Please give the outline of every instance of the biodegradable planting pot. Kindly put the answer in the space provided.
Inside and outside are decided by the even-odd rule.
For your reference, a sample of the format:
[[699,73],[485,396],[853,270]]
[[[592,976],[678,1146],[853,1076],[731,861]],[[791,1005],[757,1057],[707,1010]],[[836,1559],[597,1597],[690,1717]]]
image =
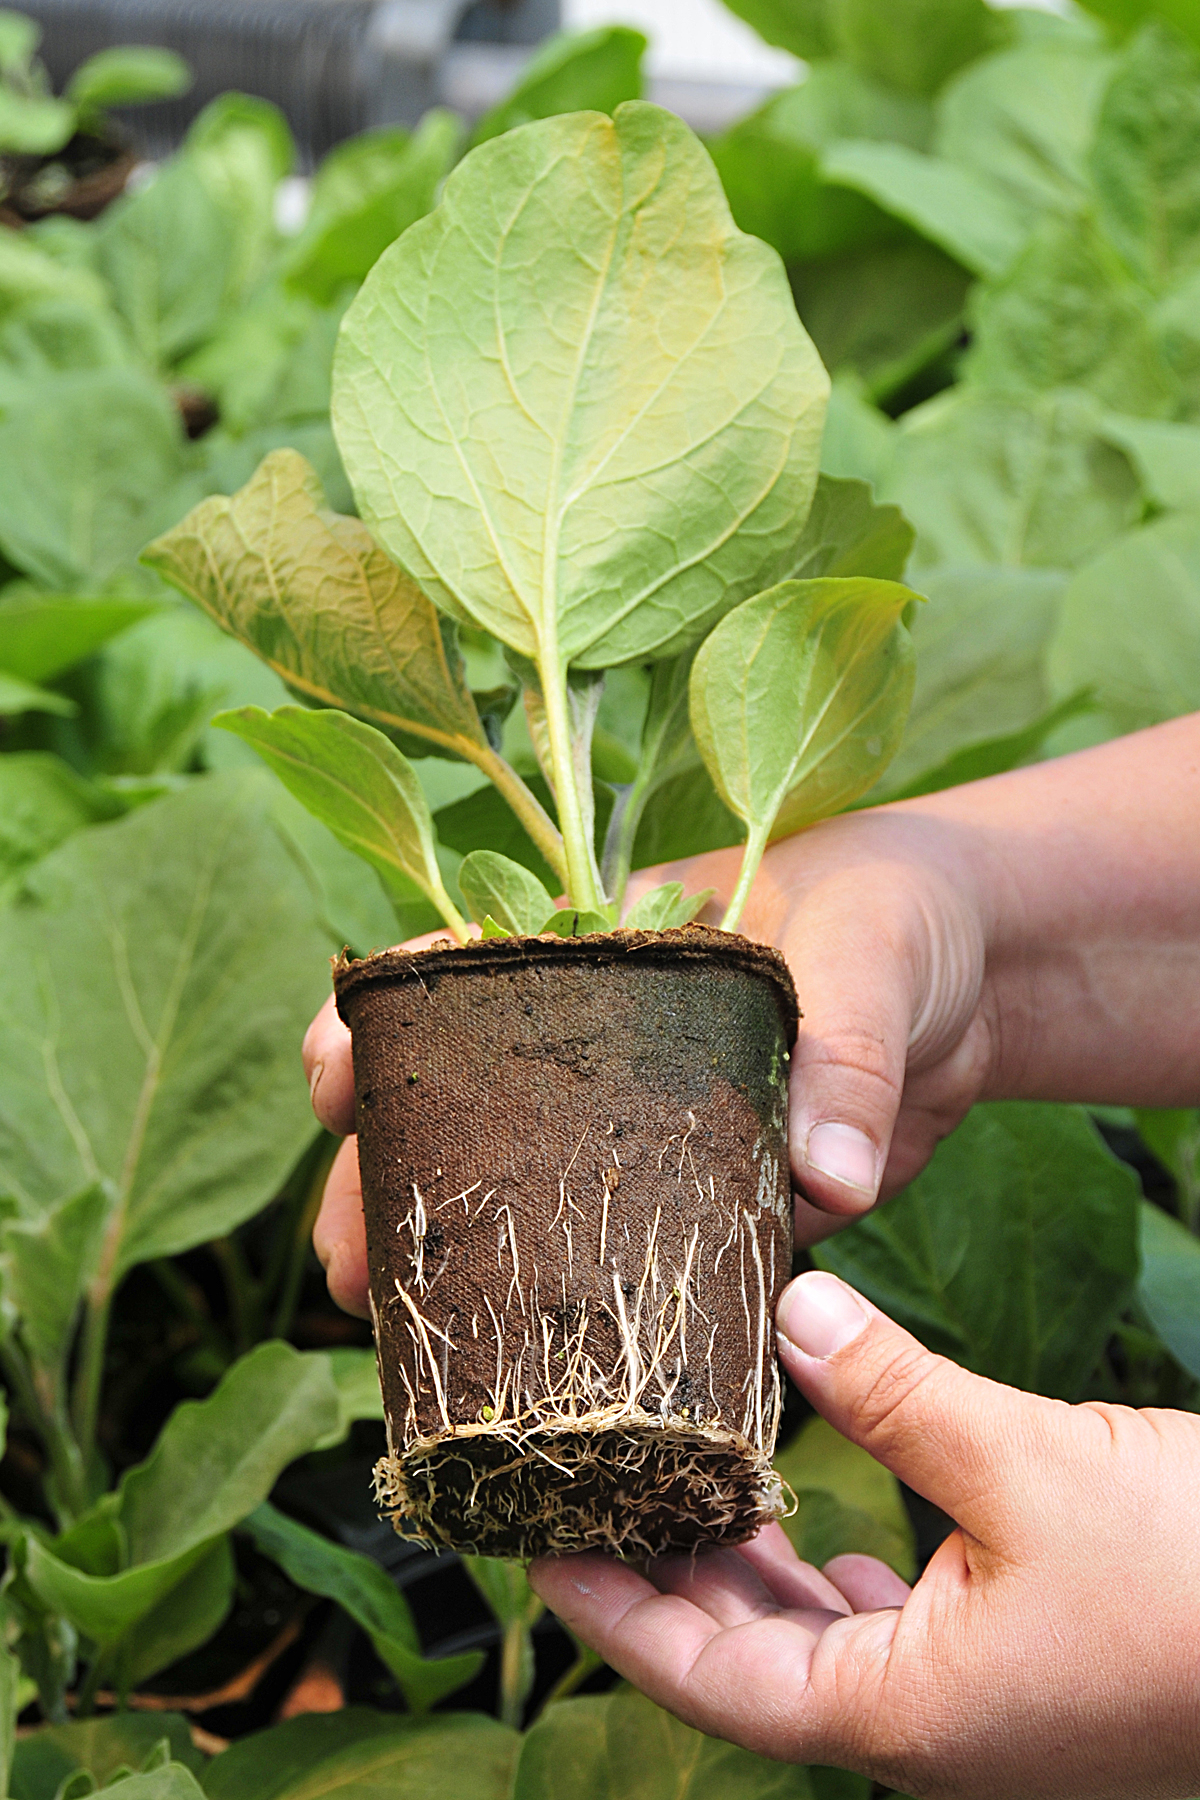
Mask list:
[[732,934],[696,926],[660,933],[498,939],[338,963],[337,1006],[352,1035],[371,1298],[390,1449],[376,1468],[377,1494],[400,1534],[467,1551],[514,1557],[600,1546],[636,1555],[742,1541],[781,1509],[781,1489],[770,1465],[781,1399],[773,1329],[774,1300],[790,1272],[792,1225],[786,1133],[788,1055],[799,1019],[792,979],[777,953]]

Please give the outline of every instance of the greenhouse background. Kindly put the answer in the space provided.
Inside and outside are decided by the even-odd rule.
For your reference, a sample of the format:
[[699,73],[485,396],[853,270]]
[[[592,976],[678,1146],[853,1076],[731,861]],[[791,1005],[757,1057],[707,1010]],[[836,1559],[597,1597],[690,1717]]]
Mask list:
[[[579,1793],[633,1797],[631,1767],[701,1771],[714,1794],[860,1800],[888,1792],[858,1773],[780,1766],[696,1734],[632,1692],[542,1609],[517,1564],[402,1541],[378,1515],[370,1481],[385,1440],[371,1329],[330,1302],[310,1238],[338,1141],[315,1124],[298,1054],[305,1027],[329,993],[329,964],[441,926],[428,884],[367,866],[217,714],[324,705],[379,724],[416,771],[436,881],[470,917],[463,858],[482,849],[513,859],[555,895],[558,871],[482,770],[500,760],[553,815],[554,794],[520,666],[474,623],[456,637],[476,748],[463,755],[340,665],[318,684],[317,601],[299,580],[285,631],[260,590],[243,606],[195,511],[232,496],[248,557],[270,562],[253,521],[261,467],[290,470],[306,517],[366,532],[330,413],[337,334],[380,256],[438,206],[447,178],[511,130],[645,96],[700,134],[738,227],[769,244],[832,383],[816,492],[794,572],[905,582],[916,671],[912,707],[890,767],[849,805],[923,796],[1105,742],[1200,709],[1200,189],[1200,16],[1187,0],[985,5],[979,0],[360,0],[33,0],[0,20],[0,1361],[8,1403],[0,1514],[9,1563],[0,1604],[0,1766],[11,1800],[61,1800],[129,1780],[131,1800],[298,1800],[322,1793],[405,1796],[553,1800],[552,1765],[575,1771]],[[992,1379],[1051,1396],[1200,1411],[1200,1112],[1006,1102],[977,1105],[905,1193],[798,1262],[840,1273],[935,1350]],[[797,1499],[784,1529],[809,1562],[861,1550],[912,1580],[952,1522],[847,1443],[789,1388],[775,1465]],[[747,828],[723,797],[685,728],[685,750],[639,799],[626,857],[636,870],[741,843]],[[596,701],[590,775],[599,846],[635,781],[655,674],[647,657],[613,669]],[[103,54],[133,43],[161,54],[107,65]]]

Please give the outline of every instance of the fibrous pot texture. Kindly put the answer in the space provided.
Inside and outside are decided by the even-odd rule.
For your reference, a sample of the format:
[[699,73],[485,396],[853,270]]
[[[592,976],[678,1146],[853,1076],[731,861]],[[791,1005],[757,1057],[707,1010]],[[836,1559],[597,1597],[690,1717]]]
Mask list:
[[791,978],[777,953],[734,935],[696,926],[668,932],[493,940],[413,954],[394,950],[337,967],[338,1011],[351,1030],[373,1311],[389,1447],[376,1472],[379,1497],[400,1533],[475,1553],[520,1557],[600,1546],[636,1556],[744,1540],[780,1510],[780,1486],[770,1467],[781,1397],[773,1330],[775,1297],[790,1273],[792,1230],[786,1134],[787,1061],[799,1018]]

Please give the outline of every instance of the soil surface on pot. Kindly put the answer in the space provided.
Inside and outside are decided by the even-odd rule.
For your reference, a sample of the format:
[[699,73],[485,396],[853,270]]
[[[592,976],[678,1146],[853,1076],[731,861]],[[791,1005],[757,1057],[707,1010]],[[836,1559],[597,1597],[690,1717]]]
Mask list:
[[378,1495],[401,1533],[481,1554],[521,1556],[598,1546],[638,1555],[742,1541],[781,1509],[780,1486],[770,1467],[781,1396],[772,1329],[775,1297],[791,1271],[791,1201],[786,1139],[787,1060],[799,1016],[787,966],[772,950],[702,926],[659,934],[628,932],[576,939],[503,939],[341,963],[335,975],[339,1010],[353,1033],[359,1136],[375,1324],[390,1448],[377,1471]]
[[102,136],[78,132],[62,150],[49,157],[0,157],[0,192],[4,192],[3,209],[12,217],[6,221],[18,225],[57,213],[87,221],[95,218],[122,193],[139,158],[127,139],[120,135]]

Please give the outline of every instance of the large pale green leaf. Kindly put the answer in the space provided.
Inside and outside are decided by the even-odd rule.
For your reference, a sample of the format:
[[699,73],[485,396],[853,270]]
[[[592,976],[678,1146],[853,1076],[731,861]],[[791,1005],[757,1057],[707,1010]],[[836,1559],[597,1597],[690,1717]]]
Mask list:
[[60,377],[7,408],[0,422],[0,547],[8,560],[39,582],[59,591],[95,589],[133,560],[149,537],[167,523],[162,508],[188,467],[179,420],[165,393],[147,377],[131,370],[110,369]]
[[128,1775],[111,1783],[105,1791],[116,1800],[203,1800],[203,1791],[191,1770],[181,1764],[170,1762],[147,1771]]
[[899,1198],[814,1251],[814,1261],[852,1283],[928,1345],[980,1373],[1024,1389],[1072,1399],[1089,1376],[1119,1312],[1129,1299],[1138,1273],[1138,1185],[1133,1173],[1109,1153],[1082,1109],[1012,1102],[977,1106],[936,1152],[930,1165]]
[[469,1800],[510,1800],[514,1767],[521,1741],[517,1733],[480,1713],[448,1713],[415,1722],[358,1707],[334,1714],[303,1716],[241,1739],[210,1763],[203,1777],[208,1800],[349,1800]]
[[1089,203],[1090,193],[1087,160],[1103,92],[1112,69],[1112,58],[1089,44],[1056,41],[1031,44],[982,60],[956,78],[939,98],[936,149],[941,156],[1000,188],[1017,206],[1035,214],[1073,214]]
[[459,934],[463,925],[445,891],[436,854],[433,823],[420,783],[410,763],[380,731],[335,709],[280,708],[270,715],[256,707],[219,715],[216,723],[250,742],[293,795],[331,831],[338,841],[368,862],[379,874],[387,891],[403,905],[411,899],[413,886],[427,896]]
[[304,228],[287,251],[283,264],[286,282],[322,305],[331,303],[346,284],[359,285],[384,250],[409,226],[429,211],[459,143],[463,126],[455,114],[439,108],[427,114],[413,135],[392,127],[362,134],[335,148],[322,164],[314,181],[311,211]]
[[211,101],[194,120],[185,139],[184,155],[224,219],[228,245],[225,270],[224,306],[231,311],[240,308],[267,270],[277,252],[279,241],[275,220],[277,183],[293,170],[296,149],[286,120],[277,107],[256,96],[230,91]]
[[916,655],[916,679],[912,707],[901,746],[887,772],[887,790],[903,789],[965,749],[1030,727],[1050,710],[1052,697],[1045,666],[1048,649],[1059,618],[1067,577],[1058,571],[1020,568],[968,568],[949,566],[928,570],[921,583],[929,605],[917,609],[910,628]]
[[784,583],[733,610],[710,635],[697,654],[690,681],[690,714],[696,742],[721,799],[746,825],[751,839],[792,832],[846,806],[878,779],[898,745],[912,695],[914,654],[900,617],[915,596],[900,584],[861,577]]
[[[964,303],[971,283],[967,270],[932,244],[908,234],[902,239],[796,265],[789,271],[799,313],[827,367],[836,375],[852,372],[861,378],[866,396],[884,402],[954,348],[962,332]],[[831,426],[836,412],[837,382],[828,415]]]
[[1169,29],[1149,24],[1126,50],[1102,103],[1091,163],[1101,224],[1137,275],[1160,288],[1200,263],[1200,47],[1190,46]]
[[472,134],[473,146],[526,123],[558,114],[587,110],[612,114],[621,103],[638,99],[642,92],[641,60],[648,43],[643,33],[621,25],[605,25],[587,32],[559,32],[544,42],[523,70],[512,92],[480,119]]
[[789,262],[826,255],[895,234],[895,228],[873,202],[842,187],[825,184],[820,172],[820,151],[841,138],[898,141],[918,150],[926,148],[932,124],[927,105],[881,88],[844,63],[818,63],[801,86],[783,90],[709,144],[737,225],[770,243]]
[[355,711],[385,727],[417,734],[440,748],[456,751],[486,748],[487,740],[467,684],[452,633],[414,581],[383,554],[360,521],[329,512],[313,469],[295,450],[272,451],[248,485],[230,499],[213,496],[146,550],[143,560],[196,601],[225,629],[266,661],[281,678],[310,699]]
[[126,809],[119,796],[81,777],[58,757],[44,752],[8,753],[0,758],[0,895],[5,895],[24,871],[81,827],[119,817]]
[[910,94],[933,95],[955,71],[1004,43],[1007,34],[1001,19],[980,0],[827,0],[833,35],[838,50],[865,74],[886,85]]
[[149,186],[111,206],[98,226],[96,266],[110,286],[117,307],[142,355],[152,367],[168,368],[212,331],[220,317],[238,244],[225,211],[186,156],[169,161]]
[[835,47],[830,25],[830,0],[724,0],[728,8],[752,26],[766,41],[799,57],[815,59],[833,56]]
[[939,397],[905,416],[882,486],[883,497],[896,502],[917,530],[916,563],[1029,564],[1062,568],[1079,564],[1137,520],[1143,507],[1140,486],[1130,459],[1110,441],[1099,406],[1085,394],[1062,393],[1022,399],[963,390]]
[[897,507],[874,503],[869,485],[862,481],[838,479],[823,474],[819,479],[813,503],[797,545],[788,577],[795,579],[860,576],[896,581],[902,580],[916,534]]
[[[611,1694],[562,1701],[548,1708],[524,1737],[511,1800],[813,1800],[815,1790],[809,1769],[770,1761],[726,1742],[701,1735],[631,1689],[622,1688]],[[869,1785],[863,1777],[847,1776],[838,1791],[847,1800],[866,1800]]]
[[1159,1337],[1180,1364],[1200,1380],[1200,1241],[1173,1217],[1145,1200],[1139,1205],[1141,1270],[1136,1296]]
[[533,873],[522,865],[493,851],[479,850],[468,854],[458,872],[458,883],[473,919],[481,925],[489,918],[511,935],[537,935],[556,909],[555,900]]
[[0,914],[0,1182],[31,1221],[94,1180],[108,1185],[112,1205],[102,1268],[107,1282],[141,1259],[171,1254],[229,1230],[272,1197],[313,1130],[297,1053],[304,1028],[326,990],[328,941],[317,928],[305,879],[269,826],[270,785],[256,772],[206,780],[114,824],[79,832],[30,873],[23,903]]
[[982,290],[974,302],[974,342],[964,373],[968,379],[996,391],[1049,390],[1073,386],[1089,391],[1106,404],[1141,416],[1168,415],[1177,408],[1177,387],[1154,326],[1151,297],[1129,274],[1114,250],[1088,217],[1051,222],[1037,233],[1004,278]]
[[134,600],[79,600],[38,595],[29,590],[11,599],[0,592],[0,669],[31,682],[45,682],[94,652],[105,643],[156,610],[154,603]]
[[1123,537],[1075,574],[1065,595],[1059,627],[1050,652],[1049,672],[1057,690],[1065,693],[1087,685],[1094,689],[1098,705],[1120,731],[1135,730],[1200,708],[1200,512],[1172,514]]
[[422,1713],[476,1676],[483,1662],[482,1652],[475,1652],[439,1660],[424,1659],[409,1605],[384,1569],[370,1558],[320,1536],[264,1502],[245,1519],[245,1527],[262,1553],[274,1559],[300,1588],[337,1602],[366,1631],[377,1654],[394,1675],[410,1711]]
[[820,1567],[834,1556],[849,1553],[869,1554],[887,1562],[905,1579],[912,1581],[915,1573],[915,1540],[896,1478],[865,1451],[842,1437],[820,1417],[810,1420],[789,1446],[775,1457],[775,1469],[797,1495],[797,1511],[782,1522],[801,1559]]
[[733,227],[711,163],[684,124],[656,107],[629,102],[614,120],[583,113],[530,124],[479,147],[450,176],[441,205],[381,258],[346,317],[335,369],[334,425],[362,513],[382,543],[447,611],[477,621],[517,651],[559,671],[570,661],[591,668],[670,652],[696,638],[717,615],[779,575],[812,493],[828,381],[796,317],[778,259]]
[[122,1711],[108,1716],[43,1727],[19,1740],[14,1760],[12,1800],[53,1800],[61,1781],[79,1771],[88,1771],[100,1785],[109,1782],[119,1769],[141,1765],[164,1739],[174,1762],[198,1771],[204,1760],[193,1746],[187,1721],[182,1714]]
[[932,241],[973,273],[991,277],[1003,273],[1019,252],[1034,222],[995,182],[945,158],[924,154],[905,145],[849,139],[832,144],[821,159],[822,174],[831,183],[857,190]]
[[1163,509],[1200,509],[1200,429],[1197,425],[1158,419],[1145,419],[1110,413],[1105,423],[1107,432],[1133,460],[1150,500]]
[[136,1628],[122,1644],[120,1677],[132,1690],[208,1641],[227,1618],[233,1604],[238,1576],[229,1535],[218,1538],[201,1558],[192,1565],[182,1581],[170,1589],[158,1603],[137,1619]]

